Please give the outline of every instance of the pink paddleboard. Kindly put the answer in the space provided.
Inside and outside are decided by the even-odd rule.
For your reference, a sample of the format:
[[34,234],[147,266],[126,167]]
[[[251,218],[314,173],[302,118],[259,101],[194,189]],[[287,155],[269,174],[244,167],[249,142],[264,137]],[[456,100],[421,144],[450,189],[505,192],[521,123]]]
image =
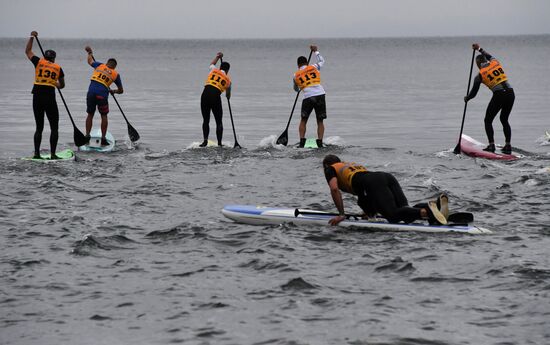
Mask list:
[[512,154],[504,154],[500,152],[498,148],[495,153],[484,151],[483,150],[486,146],[486,144],[483,144],[465,134],[462,134],[461,143],[461,152],[469,156],[474,157],[496,160],[515,160],[521,157],[520,156],[512,152]]

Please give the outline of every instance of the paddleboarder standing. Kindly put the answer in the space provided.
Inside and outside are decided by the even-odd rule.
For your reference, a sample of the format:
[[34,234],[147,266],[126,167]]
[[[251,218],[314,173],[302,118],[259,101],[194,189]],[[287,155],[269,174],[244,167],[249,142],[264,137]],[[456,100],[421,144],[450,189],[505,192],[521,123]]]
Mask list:
[[210,71],[206,79],[201,97],[201,111],[203,119],[202,129],[203,131],[203,141],[199,146],[204,148],[208,144],[210,113],[211,111],[213,113],[216,123],[216,134],[218,146],[222,146],[223,128],[222,118],[223,112],[221,97],[222,92],[226,92],[226,96],[229,101],[231,94],[231,79],[228,75],[230,64],[225,61],[221,63],[219,70],[216,66],[216,64],[223,56],[223,52],[218,52],[210,64],[209,69]]
[[508,80],[508,78],[499,61],[485,51],[476,42],[472,46],[473,49],[479,51],[480,54],[476,56],[476,63],[479,69],[479,74],[475,77],[473,86],[469,94],[463,100],[467,102],[476,96],[481,83],[485,84],[493,93],[492,97],[486,110],[486,114],[484,119],[485,129],[488,139],[489,144],[484,150],[490,152],[495,152],[494,132],[492,122],[500,110],[500,120],[503,126],[503,130],[505,137],[505,145],[501,151],[505,154],[511,154],[512,150],[511,143],[511,127],[508,121],[515,99],[515,94],[513,89]]
[[320,70],[325,63],[324,59],[319,52],[317,46],[311,44],[310,48],[315,54],[318,62],[312,65],[308,65],[308,60],[304,55],[297,58],[298,71],[295,72],[293,78],[293,85],[296,92],[302,90],[304,94],[301,109],[301,120],[299,126],[299,132],[300,140],[299,147],[304,147],[306,140],[305,136],[306,132],[306,125],[311,112],[315,110],[317,121],[317,146],[322,148],[323,144],[324,126],[323,120],[327,118],[326,110],[325,91],[321,83],[321,77]]
[[35,67],[35,78],[32,91],[33,97],[33,109],[36,125],[36,129],[34,135],[34,154],[33,158],[40,159],[40,149],[44,124],[44,113],[48,119],[51,132],[50,137],[51,159],[59,159],[56,153],[58,138],[59,113],[55,93],[56,88],[62,89],[65,85],[64,78],[64,73],[61,67],[55,63],[56,52],[52,50],[46,50],[44,53],[44,58],[40,58],[35,55],[32,50],[34,39],[39,34],[35,31],[32,31],[25,49],[25,54]]
[[[107,132],[108,124],[108,120],[107,115],[109,111],[108,99],[109,93],[114,94],[123,94],[123,88],[120,75],[116,70],[117,62],[114,58],[109,58],[106,64],[94,60],[92,49],[88,45],[84,48],[88,55],[87,62],[94,70],[92,74],[86,100],[87,107],[86,132],[86,137],[89,142],[95,111],[96,107],[101,116],[101,134],[102,132],[101,143],[102,146],[108,146],[109,144],[105,137]],[[117,86],[117,90],[111,90],[110,85],[114,82]]]
[[368,217],[372,217],[379,213],[391,223],[410,223],[415,220],[426,219],[432,224],[443,225],[447,223],[448,211],[448,197],[443,194],[435,201],[431,201],[426,204],[419,204],[412,207],[408,206],[408,202],[398,182],[393,175],[385,172],[375,172],[369,171],[364,167],[355,163],[343,162],[336,155],[326,155],[323,161],[323,168],[333,201],[340,214],[330,220],[328,224],[335,225],[346,219],[341,191],[353,194],[358,196],[358,204]]

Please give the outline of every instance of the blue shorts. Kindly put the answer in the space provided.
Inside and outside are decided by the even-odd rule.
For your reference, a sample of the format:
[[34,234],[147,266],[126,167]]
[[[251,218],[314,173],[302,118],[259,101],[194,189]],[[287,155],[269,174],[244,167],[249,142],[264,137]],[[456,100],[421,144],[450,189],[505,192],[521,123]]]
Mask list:
[[88,92],[86,101],[87,105],[87,109],[86,110],[88,114],[94,115],[95,113],[96,107],[98,111],[102,116],[106,116],[109,113],[108,98],[103,96],[98,95],[93,93],[89,93]]

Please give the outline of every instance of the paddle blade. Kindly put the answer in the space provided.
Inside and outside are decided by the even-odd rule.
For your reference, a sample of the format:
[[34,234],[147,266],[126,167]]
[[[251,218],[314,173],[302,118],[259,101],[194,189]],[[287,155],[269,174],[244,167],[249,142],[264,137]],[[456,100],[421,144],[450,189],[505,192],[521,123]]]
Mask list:
[[82,146],[87,144],[87,140],[84,134],[75,126],[74,127],[74,133],[73,137],[75,145],[78,147]]
[[134,142],[138,141],[140,138],[140,136],[136,129],[134,128],[129,124],[128,125],[128,134],[131,141]]
[[461,154],[461,152],[460,143],[458,143],[454,149],[454,154]]
[[474,217],[472,213],[468,212],[455,212],[448,215],[448,221],[454,223],[464,223],[466,224],[474,222]]
[[286,129],[277,140],[275,144],[287,146],[288,142],[288,132]]
[[237,141],[236,143],[235,141],[234,148],[238,148],[241,149],[242,148]]

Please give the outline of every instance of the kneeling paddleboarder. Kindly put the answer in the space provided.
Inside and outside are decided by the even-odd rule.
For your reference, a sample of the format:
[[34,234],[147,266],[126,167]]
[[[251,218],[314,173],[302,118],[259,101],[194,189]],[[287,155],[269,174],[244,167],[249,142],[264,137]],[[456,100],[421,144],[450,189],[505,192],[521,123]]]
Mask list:
[[327,155],[323,161],[323,167],[326,179],[335,205],[340,214],[330,220],[328,224],[335,225],[346,219],[341,191],[353,194],[358,196],[358,204],[364,212],[366,216],[373,217],[378,213],[391,223],[410,223],[415,220],[426,219],[432,224],[447,225],[448,207],[448,199],[447,195],[441,195],[437,201],[431,201],[426,205],[419,205],[411,208],[398,182],[394,176],[388,173],[367,171],[365,167],[353,163],[343,162],[336,155]]

